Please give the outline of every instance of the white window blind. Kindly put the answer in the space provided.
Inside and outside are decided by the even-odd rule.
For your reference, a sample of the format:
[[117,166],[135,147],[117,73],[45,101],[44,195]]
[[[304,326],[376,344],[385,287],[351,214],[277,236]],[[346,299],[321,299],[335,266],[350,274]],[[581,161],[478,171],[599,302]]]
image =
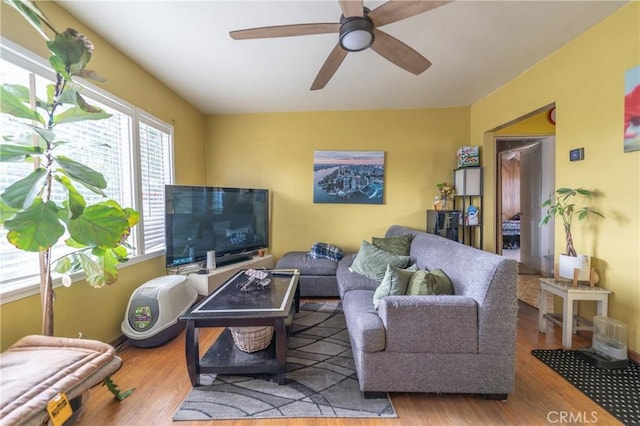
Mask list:
[[[173,127],[104,91],[89,84],[84,84],[83,96],[91,104],[99,107],[113,115],[109,119],[65,124],[55,128],[56,139],[70,142],[61,147],[59,153],[66,155],[102,173],[107,181],[106,196],[117,201],[124,207],[132,207],[141,213],[141,219],[128,242],[134,247],[131,257],[160,252],[164,249],[164,185],[173,183],[172,147],[173,141]],[[5,39],[1,39],[0,52],[0,84],[19,84],[30,88],[38,97],[46,99],[46,85],[52,83],[54,76],[47,62]],[[17,249],[8,243],[5,230],[0,230],[0,293],[8,287],[33,285],[38,282],[38,253],[28,253]],[[27,163],[0,163],[0,192],[16,180],[29,174],[34,166]],[[5,114],[0,114],[1,135],[15,134],[26,130],[18,121]],[[81,185],[76,185],[89,204],[101,201],[102,197]],[[71,250],[62,241],[54,249],[53,258],[59,257]],[[53,198],[59,200],[63,193],[53,193]]]

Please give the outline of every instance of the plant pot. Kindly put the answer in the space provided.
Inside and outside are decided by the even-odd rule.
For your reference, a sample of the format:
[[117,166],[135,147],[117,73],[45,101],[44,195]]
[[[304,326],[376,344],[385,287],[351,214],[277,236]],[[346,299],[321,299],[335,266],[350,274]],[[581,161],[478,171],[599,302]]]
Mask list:
[[578,278],[579,281],[589,281],[590,279],[591,260],[589,256],[577,254],[579,255],[577,257],[560,254],[559,256],[558,275],[563,278],[573,279],[574,275],[574,269],[579,269]]

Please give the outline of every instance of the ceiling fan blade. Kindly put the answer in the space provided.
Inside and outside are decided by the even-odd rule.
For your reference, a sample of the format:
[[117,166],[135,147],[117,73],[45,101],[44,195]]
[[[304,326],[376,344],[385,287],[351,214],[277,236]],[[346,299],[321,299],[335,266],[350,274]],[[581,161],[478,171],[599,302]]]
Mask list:
[[373,10],[368,15],[375,24],[377,26],[382,26],[388,24],[420,14],[452,2],[454,0],[434,1],[416,1],[390,0]]
[[363,17],[364,11],[363,0],[339,0],[340,6],[345,17]]
[[401,41],[386,33],[375,28],[374,32],[375,36],[375,40],[371,48],[376,52],[391,62],[408,71],[416,75],[420,74],[431,66],[431,62],[424,57],[419,53]]
[[341,48],[339,44],[337,44],[327,58],[318,73],[311,87],[311,90],[318,90],[324,88],[329,81],[333,76],[347,55],[347,51]]
[[232,31],[228,34],[235,40],[246,39],[269,38],[309,35],[329,33],[337,33],[340,27],[340,23],[314,23],[310,24],[300,24],[276,26],[264,27],[249,29]]

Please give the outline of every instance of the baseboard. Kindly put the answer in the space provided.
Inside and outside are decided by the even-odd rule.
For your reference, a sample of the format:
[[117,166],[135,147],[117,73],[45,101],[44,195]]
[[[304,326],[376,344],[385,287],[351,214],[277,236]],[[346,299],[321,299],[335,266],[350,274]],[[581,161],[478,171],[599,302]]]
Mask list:
[[629,358],[637,363],[639,363],[640,365],[640,353],[639,353],[629,350],[628,353]]
[[121,349],[122,345],[123,345],[128,342],[128,340],[126,336],[122,334],[115,339],[108,343],[114,347],[117,351]]

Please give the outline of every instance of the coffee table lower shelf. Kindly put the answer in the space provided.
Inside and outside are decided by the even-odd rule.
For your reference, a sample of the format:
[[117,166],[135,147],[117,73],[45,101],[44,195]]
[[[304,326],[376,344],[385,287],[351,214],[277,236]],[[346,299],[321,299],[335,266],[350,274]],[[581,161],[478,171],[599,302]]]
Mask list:
[[247,374],[270,373],[277,371],[276,347],[276,339],[274,335],[268,347],[262,350],[250,353],[242,351],[236,346],[231,335],[229,328],[226,328],[216,341],[200,360],[200,373],[241,374]]

